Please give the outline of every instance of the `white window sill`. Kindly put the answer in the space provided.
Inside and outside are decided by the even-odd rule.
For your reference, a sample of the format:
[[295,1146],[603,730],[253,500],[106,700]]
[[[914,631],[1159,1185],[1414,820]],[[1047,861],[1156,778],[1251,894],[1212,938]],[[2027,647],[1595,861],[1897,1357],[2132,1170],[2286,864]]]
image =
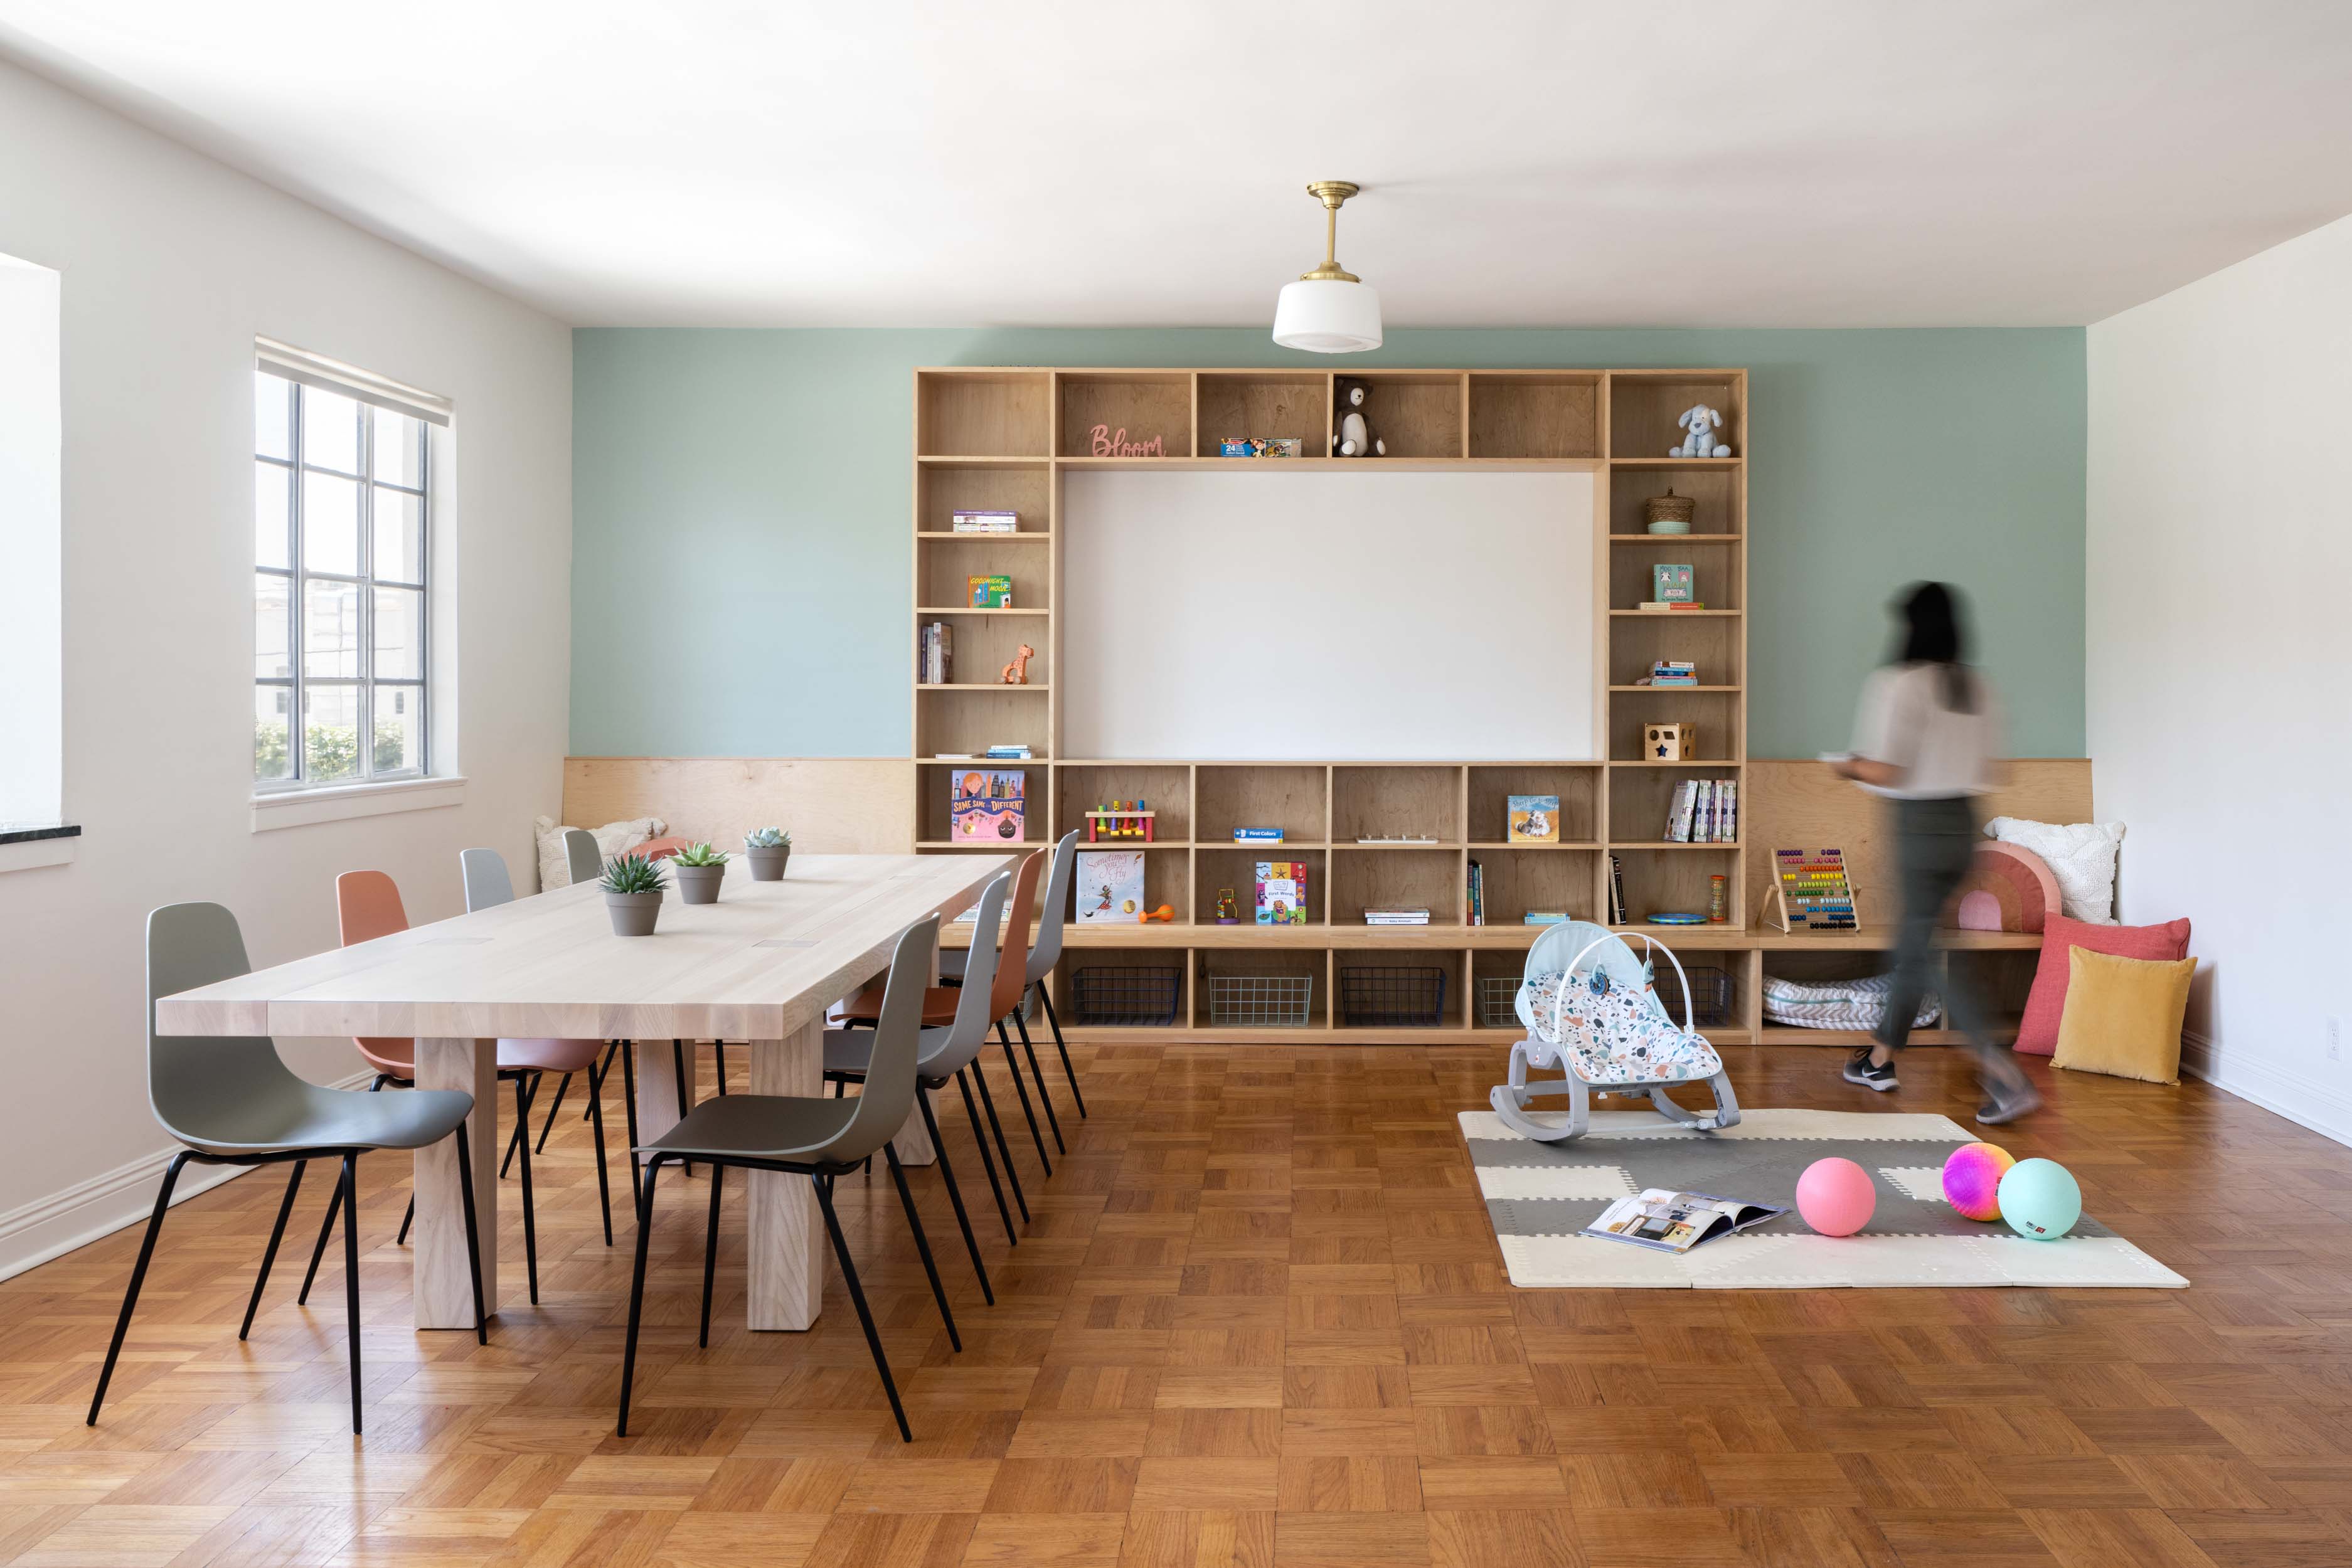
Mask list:
[[467,780],[460,775],[255,794],[251,799],[253,833],[362,817],[451,807],[462,804]]
[[78,857],[79,835],[0,844],[0,873],[72,863]]

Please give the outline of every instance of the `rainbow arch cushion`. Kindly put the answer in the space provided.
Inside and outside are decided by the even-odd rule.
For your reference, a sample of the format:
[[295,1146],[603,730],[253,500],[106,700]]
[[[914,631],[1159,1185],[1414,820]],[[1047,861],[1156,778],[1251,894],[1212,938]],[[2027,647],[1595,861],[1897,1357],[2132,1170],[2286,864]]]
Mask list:
[[1961,889],[1954,922],[1959,929],[2029,933],[2043,933],[2049,915],[2063,912],[2061,891],[2048,863],[2032,851],[2010,842],[1996,841],[1979,845]]

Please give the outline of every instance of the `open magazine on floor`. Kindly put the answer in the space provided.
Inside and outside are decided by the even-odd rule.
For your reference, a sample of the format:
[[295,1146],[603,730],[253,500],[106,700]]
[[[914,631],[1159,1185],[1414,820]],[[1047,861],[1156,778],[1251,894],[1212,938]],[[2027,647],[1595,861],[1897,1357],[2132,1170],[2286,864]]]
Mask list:
[[1601,1239],[1622,1241],[1657,1250],[1683,1253],[1706,1240],[1761,1225],[1788,1212],[1785,1207],[1741,1201],[1709,1195],[1650,1188],[1636,1196],[1615,1200],[1582,1234]]

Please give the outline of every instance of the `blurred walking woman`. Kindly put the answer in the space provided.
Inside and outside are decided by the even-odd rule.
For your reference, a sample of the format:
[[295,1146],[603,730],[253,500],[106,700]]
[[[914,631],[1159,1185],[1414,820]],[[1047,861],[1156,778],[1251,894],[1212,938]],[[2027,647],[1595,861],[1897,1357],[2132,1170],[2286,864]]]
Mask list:
[[[1910,588],[1895,607],[1902,628],[1898,656],[1871,675],[1862,694],[1853,754],[1832,761],[1832,769],[1888,800],[1892,812],[1900,912],[1892,988],[1873,1045],[1856,1051],[1843,1071],[1845,1080],[1880,1092],[1897,1087],[1894,1056],[1904,1045],[1935,971],[1934,941],[1943,912],[1968,873],[1980,832],[1972,798],[1995,787],[2001,737],[1998,704],[1983,674],[1964,662],[1966,641],[1958,595],[1939,582],[1925,582]],[[1985,1099],[1975,1118],[1984,1124],[2008,1123],[2037,1108],[2041,1100],[2009,1052],[1995,1047],[1985,1031],[1981,1008],[1962,967],[1946,976],[1943,1001],[1951,1019],[1975,1053]]]

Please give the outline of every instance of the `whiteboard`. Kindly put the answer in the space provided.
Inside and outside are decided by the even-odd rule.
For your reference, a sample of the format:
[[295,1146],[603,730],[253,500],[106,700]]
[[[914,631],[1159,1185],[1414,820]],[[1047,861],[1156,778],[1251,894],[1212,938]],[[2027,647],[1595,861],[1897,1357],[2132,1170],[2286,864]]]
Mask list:
[[1580,759],[1593,758],[1593,476],[1589,473],[1265,471],[1279,459],[1238,460],[1250,471],[1107,469],[1067,472],[1062,511],[1061,653],[1053,678],[1062,686],[1064,755],[1075,758]]

